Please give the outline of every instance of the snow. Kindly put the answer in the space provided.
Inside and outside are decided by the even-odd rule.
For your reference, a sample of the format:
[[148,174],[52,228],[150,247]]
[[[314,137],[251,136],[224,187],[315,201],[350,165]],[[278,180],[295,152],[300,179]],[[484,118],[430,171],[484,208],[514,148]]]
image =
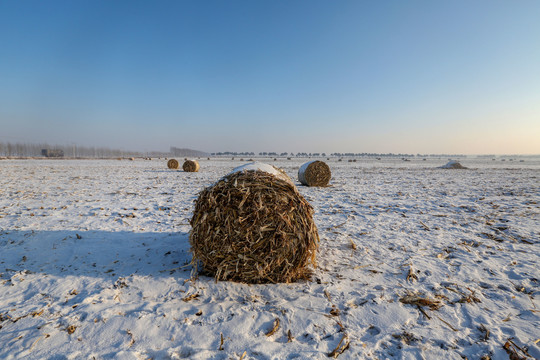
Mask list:
[[230,173],[234,173],[244,171],[263,171],[271,174],[277,176],[281,174],[278,170],[271,165],[265,163],[259,162],[252,162],[237,167],[233,169],[234,170]]
[[298,174],[302,173],[306,173],[305,172],[310,164],[318,160],[313,160],[311,161],[305,162],[305,163],[301,165],[298,171]]
[[276,177],[289,183],[293,180],[287,175],[281,172],[275,167],[271,165],[262,162],[256,161],[239,166],[233,169],[230,174],[238,172],[253,171],[262,171],[270,174]]
[[[540,228],[540,161],[536,159],[510,163],[476,158],[459,161],[472,170],[451,172],[437,168],[445,160],[435,159],[409,161],[361,159],[354,163],[327,161],[333,173],[332,186],[324,188],[297,187],[313,206],[321,240],[314,279],[291,284],[246,285],[193,276],[188,242],[193,203],[199,192],[242,164],[231,160],[200,160],[201,170],[197,173],[168,170],[165,160],[0,160],[0,359],[182,359],[327,359],[345,335],[349,345],[338,359],[415,359],[419,358],[472,359],[488,355],[493,359],[509,359],[503,346],[509,338],[534,358],[540,358],[539,250]],[[409,293],[442,304],[438,310],[406,304],[399,300]],[[299,186],[295,175],[306,159],[280,160],[272,163],[286,171]],[[275,333],[267,337],[277,318],[280,324]]]

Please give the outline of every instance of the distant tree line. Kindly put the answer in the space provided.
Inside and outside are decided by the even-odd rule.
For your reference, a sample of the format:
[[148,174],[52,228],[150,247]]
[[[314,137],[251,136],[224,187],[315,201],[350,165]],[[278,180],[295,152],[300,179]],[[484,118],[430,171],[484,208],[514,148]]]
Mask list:
[[[417,154],[391,153],[350,153],[352,152],[341,153],[337,152],[329,154],[314,152],[316,153],[299,152],[295,154],[286,152],[259,152],[257,156],[278,157],[328,157],[326,156],[335,157],[386,157],[393,157],[408,158],[419,157],[423,158],[432,157],[450,157],[455,158],[464,157],[467,155],[451,154]],[[255,152],[235,152],[227,151],[225,152],[214,152],[210,154],[213,156],[255,156]]]
[[[111,158],[134,157],[168,157],[172,156],[181,157],[204,157],[210,154],[200,151],[184,148],[170,147],[170,152],[142,152],[113,149],[106,147],[96,147],[80,146],[75,144],[67,145],[52,145],[45,143],[22,143],[0,142],[0,156],[5,157],[41,157],[45,154],[56,154],[63,153],[63,157],[70,158]],[[414,157],[426,158],[431,157],[441,157],[456,158],[465,157],[465,155],[453,154],[427,154],[377,153],[342,153],[336,152],[328,155],[332,157],[399,157],[403,158]],[[287,152],[259,152],[258,156],[279,157],[327,157],[326,153],[316,153],[299,152],[295,154]],[[224,152],[215,152],[211,153],[212,156],[255,156],[255,152],[236,152],[226,151]],[[485,156],[490,157],[493,155],[486,155]]]
[[210,154],[213,156],[255,156],[255,153],[253,152],[236,152],[227,151],[223,152],[214,152]]
[[[64,157],[73,158],[107,158],[130,157],[140,157],[144,155],[139,152],[114,149],[103,147],[97,147],[79,146],[75,144],[69,145],[52,145],[45,143],[39,143],[35,144],[29,143],[22,143],[0,142],[0,156],[7,157],[41,157],[48,152],[49,153],[63,153]],[[43,150],[47,150],[47,152],[43,152]]]
[[[296,156],[297,157],[317,157],[321,156],[324,157],[327,155],[324,153],[310,153],[300,152],[295,155],[294,153],[282,152],[281,153],[275,152],[259,152],[257,156],[278,157],[288,157],[288,156],[292,157]],[[214,152],[210,154],[213,156],[254,156],[257,154],[254,152],[235,152],[228,151],[224,152]]]
[[98,147],[80,146],[75,144],[67,145],[51,145],[47,143],[22,143],[0,142],[0,157],[7,157],[21,158],[34,157],[44,157],[57,158],[61,157],[68,158],[104,158],[149,157],[169,157],[173,156],[186,157],[198,157],[207,156],[208,154],[204,152],[190,149],[182,148],[170,147],[170,152],[159,152],[157,151],[143,152],[115,149],[104,147]]
[[183,157],[196,157],[207,156],[208,154],[204,152],[196,150],[194,150],[186,148],[180,148],[170,146],[170,154],[168,154],[172,156]]
[[465,155],[451,154],[417,154],[391,153],[332,153],[331,156],[342,157],[402,157],[406,158],[411,157],[420,157],[424,158],[431,157],[452,157],[456,158],[461,157],[465,157]]

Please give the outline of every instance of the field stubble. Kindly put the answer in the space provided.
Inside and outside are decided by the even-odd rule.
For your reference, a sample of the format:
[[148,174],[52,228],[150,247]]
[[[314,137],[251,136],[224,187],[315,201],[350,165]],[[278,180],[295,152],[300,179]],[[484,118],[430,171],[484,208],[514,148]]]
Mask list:
[[[482,162],[468,170],[439,170],[434,163],[362,162],[351,163],[327,161],[333,172],[329,188],[310,188],[295,184],[313,207],[321,241],[318,257],[318,266],[311,281],[274,285],[248,285],[192,276],[188,239],[193,203],[199,192],[241,163],[229,160],[201,160],[199,173],[171,172],[163,161],[18,161],[0,162],[0,358],[92,357],[229,359],[290,358],[389,358],[515,358],[540,357],[540,307],[537,299],[539,287],[539,168],[532,166],[505,168]],[[294,179],[302,160],[271,162],[281,167]]]

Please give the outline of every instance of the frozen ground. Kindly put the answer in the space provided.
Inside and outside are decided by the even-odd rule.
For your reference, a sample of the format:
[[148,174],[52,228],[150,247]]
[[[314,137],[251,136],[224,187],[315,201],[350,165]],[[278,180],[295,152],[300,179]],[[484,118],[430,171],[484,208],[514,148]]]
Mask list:
[[[312,281],[277,285],[250,285],[215,281],[206,277],[192,278],[188,240],[193,203],[199,191],[244,162],[202,159],[199,174],[167,170],[165,160],[108,161],[86,160],[0,160],[0,359],[324,359],[336,348],[343,350],[338,359],[481,359],[508,359],[513,352],[520,358],[540,358],[539,256],[540,252],[540,161],[528,158],[525,162],[484,159],[458,159],[468,170],[436,169],[449,159],[418,161],[386,160],[328,161],[333,174],[330,188],[300,187],[295,173],[305,160],[266,160],[285,169],[314,208],[321,241],[318,262]],[[278,321],[277,331],[267,337]]]

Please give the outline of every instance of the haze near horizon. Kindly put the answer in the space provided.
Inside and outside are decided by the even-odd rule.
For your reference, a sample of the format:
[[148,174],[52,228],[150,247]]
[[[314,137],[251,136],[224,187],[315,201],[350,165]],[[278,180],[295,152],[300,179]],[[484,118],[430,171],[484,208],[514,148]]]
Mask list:
[[540,154],[540,1],[413,2],[321,1],[202,1],[116,2],[26,1],[0,3],[0,142],[42,142],[107,147],[141,151],[166,151],[172,146],[215,152],[219,151],[338,152],[480,154]]

